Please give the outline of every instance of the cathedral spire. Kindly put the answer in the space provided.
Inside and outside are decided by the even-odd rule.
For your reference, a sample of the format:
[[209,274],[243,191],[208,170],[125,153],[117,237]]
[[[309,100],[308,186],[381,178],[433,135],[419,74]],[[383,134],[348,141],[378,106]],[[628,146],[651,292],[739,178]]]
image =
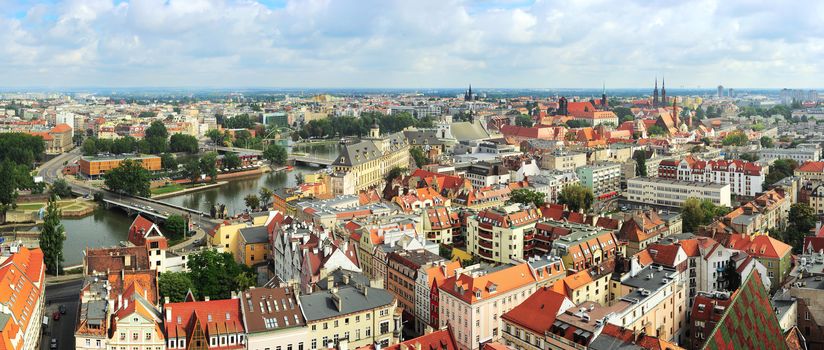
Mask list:
[[668,102],[666,94],[665,83],[665,77],[662,77],[662,85],[661,96],[662,94],[661,102],[663,106],[669,105],[668,104]]
[[657,77],[656,75],[655,82],[655,87],[653,93],[653,107],[658,107],[659,105],[658,92],[658,88]]

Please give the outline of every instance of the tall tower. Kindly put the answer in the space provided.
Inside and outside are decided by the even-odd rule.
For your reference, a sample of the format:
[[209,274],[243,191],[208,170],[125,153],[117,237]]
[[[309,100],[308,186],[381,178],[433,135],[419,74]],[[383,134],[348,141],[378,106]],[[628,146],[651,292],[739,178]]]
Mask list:
[[376,119],[370,129],[370,138],[371,138],[375,139],[380,138],[380,128]]
[[656,76],[655,82],[655,86],[653,94],[653,107],[658,107],[659,105],[659,100],[658,89],[657,78]]
[[604,82],[603,87],[601,99],[601,104],[605,109],[607,106],[607,97],[605,89],[605,84]]
[[661,105],[663,106],[667,106],[668,104],[667,95],[666,97],[665,81],[665,77],[662,77],[662,91],[661,89],[662,94]]
[[470,83],[469,88],[465,95],[465,101],[472,101],[473,99],[473,97],[471,85]]

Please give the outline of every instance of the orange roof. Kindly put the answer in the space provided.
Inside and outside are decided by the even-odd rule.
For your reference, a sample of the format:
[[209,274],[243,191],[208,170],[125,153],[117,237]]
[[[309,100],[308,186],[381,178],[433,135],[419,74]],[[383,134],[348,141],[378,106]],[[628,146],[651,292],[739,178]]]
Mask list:
[[547,287],[543,287],[536,291],[519,305],[500,317],[506,320],[526,328],[538,334],[543,335],[550,329],[558,313],[565,311],[564,303],[573,304],[565,295],[554,291]]
[[767,258],[780,259],[791,252],[791,246],[767,235],[755,235],[731,234],[727,246],[730,248],[744,251],[757,258]]
[[0,302],[14,317],[10,318],[5,328],[0,329],[0,348],[7,345],[9,349],[14,348],[11,340],[17,338],[18,332],[27,330],[31,326],[39,327],[39,319],[32,320],[32,316],[36,316],[34,310],[43,292],[45,273],[45,266],[43,262],[43,252],[39,249],[29,249],[21,246],[19,251],[0,263]]
[[804,163],[796,169],[798,170],[796,171],[805,172],[824,172],[824,161],[809,161]]
[[62,133],[71,132],[72,128],[72,127],[67,124],[63,123],[62,124],[58,124],[51,129],[49,133]]
[[404,342],[387,347],[384,349],[391,350],[416,349],[427,350],[457,350],[458,347],[450,327],[442,330],[438,330],[422,336],[405,341]]
[[[495,296],[501,295],[513,290],[524,287],[535,282],[534,278],[527,263],[523,263],[518,265],[492,272],[481,276],[473,277],[470,272],[447,278],[440,287],[441,290],[458,298],[470,304],[483,299],[490,297],[493,290]],[[479,293],[480,298],[475,293]]]

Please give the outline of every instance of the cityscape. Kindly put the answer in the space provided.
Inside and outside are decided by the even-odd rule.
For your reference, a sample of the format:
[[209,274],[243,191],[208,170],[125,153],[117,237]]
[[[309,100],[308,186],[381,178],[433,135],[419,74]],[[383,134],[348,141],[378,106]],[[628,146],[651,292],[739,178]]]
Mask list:
[[0,350],[289,350],[824,349],[824,92],[820,93],[821,5],[790,9],[786,4],[702,1],[693,3],[506,1],[304,1],[300,0],[36,1],[0,1],[0,178]]

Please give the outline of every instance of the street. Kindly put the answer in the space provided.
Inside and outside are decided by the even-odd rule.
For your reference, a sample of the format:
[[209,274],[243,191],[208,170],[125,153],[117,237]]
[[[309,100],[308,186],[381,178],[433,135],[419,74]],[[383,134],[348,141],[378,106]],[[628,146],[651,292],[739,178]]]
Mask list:
[[[78,318],[79,300],[80,293],[83,283],[82,279],[56,284],[47,284],[45,291],[46,304],[45,305],[44,316],[49,316],[49,325],[44,331],[41,341],[41,349],[49,349],[49,343],[52,338],[58,338],[58,349],[75,349],[74,336],[75,326]],[[66,309],[66,313],[60,316],[60,320],[55,321],[52,316],[54,312],[58,311],[59,305],[63,305]]]

